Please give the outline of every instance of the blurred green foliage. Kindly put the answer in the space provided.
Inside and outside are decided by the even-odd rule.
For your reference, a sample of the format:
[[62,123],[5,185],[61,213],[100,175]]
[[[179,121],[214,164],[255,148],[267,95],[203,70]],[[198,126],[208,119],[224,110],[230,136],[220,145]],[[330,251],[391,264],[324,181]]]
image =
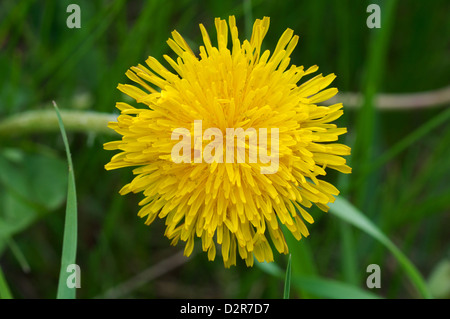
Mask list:
[[[56,100],[60,108],[115,112],[114,103],[126,99],[116,88],[118,83],[128,83],[125,73],[128,68],[143,62],[150,55],[160,59],[164,53],[173,56],[165,42],[174,28],[180,32],[194,49],[202,42],[198,24],[203,23],[214,39],[214,17],[236,16],[241,38],[247,37],[254,19],[270,15],[271,26],[264,43],[266,49],[273,49],[285,28],[292,28],[301,39],[292,56],[292,63],[306,67],[317,64],[320,72],[338,74],[334,84],[341,91],[364,92],[371,47],[380,30],[368,29],[366,23],[368,3],[379,3],[383,12],[387,1],[310,0],[306,1],[205,1],[193,0],[105,1],[62,1],[3,0],[0,4],[0,120],[23,111],[52,108],[50,101]],[[330,172],[328,180],[338,185],[346,198],[354,202],[410,259],[426,278],[431,278],[438,297],[448,296],[448,287],[436,284],[449,279],[441,265],[449,259],[450,225],[450,125],[440,125],[419,138],[407,143],[405,149],[372,172],[365,185],[356,184],[362,168],[367,168],[401,141],[444,111],[445,106],[427,109],[398,111],[375,111],[372,117],[361,117],[358,110],[347,110],[338,123],[349,131],[343,142],[354,145],[359,127],[372,126],[372,143],[358,147],[370,149],[368,158],[356,154],[349,159],[355,171],[351,176],[341,178]],[[55,298],[60,266],[67,178],[64,148],[59,134],[42,133],[14,137],[0,136],[0,266],[15,298]],[[139,195],[119,196],[118,191],[131,177],[131,170],[106,172],[103,167],[112,155],[101,147],[112,137],[72,132],[69,136],[77,184],[79,227],[77,261],[82,271],[82,288],[76,292],[80,298],[102,297],[110,290],[179,251],[181,247],[172,247],[164,236],[164,223],[158,220],[148,228],[137,216]],[[388,250],[366,234],[344,223],[334,216],[312,209],[316,223],[309,227],[311,236],[298,242],[287,237],[292,256],[291,265],[292,276],[308,278],[291,287],[290,297],[330,297],[317,289],[307,289],[311,278],[330,279],[338,297],[343,284],[388,298],[418,297]],[[450,84],[450,26],[448,19],[450,4],[447,0],[398,1],[387,36],[386,57],[377,68],[382,76],[377,87],[378,92],[415,92],[437,89]],[[284,276],[272,276],[260,267],[246,268],[243,262],[230,269],[224,269],[220,257],[209,263],[205,254],[198,253],[180,267],[147,282],[119,297],[152,298],[248,298],[282,298]],[[382,288],[376,291],[365,288],[366,266],[373,263],[380,264],[382,271]],[[81,29],[66,28],[67,6],[76,2],[81,8]],[[277,267],[286,268],[287,256],[276,256]]]

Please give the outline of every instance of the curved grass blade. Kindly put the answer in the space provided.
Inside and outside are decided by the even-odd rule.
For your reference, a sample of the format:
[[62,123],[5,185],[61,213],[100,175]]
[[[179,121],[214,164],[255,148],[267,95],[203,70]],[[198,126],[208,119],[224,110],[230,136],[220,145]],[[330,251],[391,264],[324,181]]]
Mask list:
[[288,299],[290,298],[290,294],[291,276],[291,256],[289,253],[288,261],[286,269],[285,279],[284,290],[283,299]]
[[69,145],[61,116],[57,106],[55,102],[53,102],[54,107],[57,115],[62,137],[64,142],[68,164],[68,190],[66,208],[63,243],[61,265],[57,295],[58,299],[76,299],[76,288],[69,288],[67,284],[68,275],[67,268],[70,264],[76,264],[77,237],[77,209],[76,194],[75,179]]
[[29,273],[30,271],[30,266],[25,256],[22,251],[13,238],[9,238],[8,240],[7,238],[7,244],[12,253],[20,265],[23,272],[25,273]]
[[293,281],[292,281],[295,286],[300,287],[311,294],[319,296],[323,298],[338,299],[380,299],[382,298],[368,291],[366,291],[354,285],[339,281],[331,279],[320,278],[310,277],[293,277]]
[[376,225],[344,198],[337,197],[334,203],[329,203],[330,212],[368,234],[385,246],[394,256],[405,271],[406,274],[420,293],[425,298],[432,298],[432,297],[422,276],[412,263],[400,250]]
[[6,280],[3,273],[1,266],[0,267],[0,299],[11,299],[13,298]]
[[367,176],[375,171],[381,167],[394,158],[409,147],[434,130],[444,124],[450,120],[450,108],[447,108],[439,113],[406,136],[377,158],[369,163],[362,167],[360,175],[357,181],[352,183],[351,188],[352,189],[359,187],[363,183]]
[[[368,291],[366,291],[356,286],[346,283],[330,279],[322,278],[314,276],[300,276],[292,275],[291,282],[299,291],[304,291],[310,294],[318,297],[334,299],[380,299],[380,297]],[[259,268],[265,272],[281,279],[283,278],[283,271],[277,264],[273,263],[255,263]]]

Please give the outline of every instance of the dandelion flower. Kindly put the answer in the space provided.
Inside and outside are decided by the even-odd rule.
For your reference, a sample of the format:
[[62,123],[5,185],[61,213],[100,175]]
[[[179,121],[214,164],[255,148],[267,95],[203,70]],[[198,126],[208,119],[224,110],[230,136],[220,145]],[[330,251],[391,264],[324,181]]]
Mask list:
[[[134,179],[120,190],[120,194],[143,192],[144,197],[138,214],[149,225],[158,217],[165,220],[166,227],[165,234],[175,246],[180,240],[185,243],[184,255],[188,256],[193,252],[195,238],[200,238],[203,251],[207,252],[208,260],[214,260],[218,249],[226,268],[236,264],[237,253],[251,267],[254,260],[270,262],[274,260],[272,248],[285,255],[288,251],[281,224],[298,240],[309,235],[305,223],[314,223],[313,217],[304,209],[315,205],[325,212],[339,192],[334,186],[322,179],[328,168],[349,174],[351,170],[342,156],[350,154],[350,148],[334,142],[347,130],[330,123],[342,115],[342,104],[323,106],[318,105],[338,93],[336,88],[327,88],[336,75],[318,75],[301,83],[302,78],[318,70],[317,65],[306,69],[302,66],[291,65],[290,57],[299,39],[290,28],[282,34],[273,52],[261,50],[263,40],[269,28],[269,18],[257,19],[254,24],[251,39],[240,42],[235,19],[232,15],[227,22],[216,17],[217,47],[213,45],[204,26],[199,24],[204,43],[196,54],[178,32],[174,31],[167,43],[177,56],[176,61],[165,54],[165,59],[174,71],[170,71],[153,57],[146,59],[146,66],[140,64],[125,72],[129,79],[139,85],[119,84],[118,89],[136,100],[141,107],[137,108],[121,101],[115,105],[122,113],[108,126],[122,136],[121,140],[109,142],[104,145],[105,150],[120,150],[104,168],[111,170],[134,165]],[[219,161],[217,156],[231,150],[217,147],[210,154],[215,160],[194,160],[196,155],[206,151],[213,139],[204,138],[208,128],[216,128],[226,136],[226,130],[230,128],[277,130],[277,137],[264,145],[259,138],[257,147],[258,155],[264,146],[277,144],[277,149],[269,151],[278,159],[276,171],[263,174],[261,169],[269,164],[260,157],[253,161],[245,160],[230,162]],[[177,128],[183,128],[191,143],[183,161],[174,161],[172,154],[174,147],[181,142],[171,136]],[[250,158],[251,144],[245,140],[245,158]],[[200,137],[194,140],[196,125],[201,120]]]

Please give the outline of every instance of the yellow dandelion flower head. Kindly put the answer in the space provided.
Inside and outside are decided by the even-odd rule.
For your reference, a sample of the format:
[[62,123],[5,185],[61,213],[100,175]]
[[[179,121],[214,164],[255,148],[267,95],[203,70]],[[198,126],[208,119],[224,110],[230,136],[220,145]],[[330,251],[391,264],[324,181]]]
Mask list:
[[116,122],[111,122],[108,126],[123,136],[120,140],[107,143],[103,147],[108,150],[120,150],[104,168],[109,170],[136,165],[133,171],[135,178],[120,190],[120,194],[143,192],[145,198],[141,201],[138,216],[146,218],[145,224],[150,224],[158,217],[165,220],[166,228],[165,234],[175,246],[180,240],[185,242],[185,256],[193,252],[195,237],[201,238],[201,244],[210,261],[214,259],[219,248],[226,268],[236,264],[236,253],[251,267],[255,258],[259,261],[273,262],[272,246],[280,253],[287,253],[288,249],[282,230],[281,223],[298,239],[310,235],[304,222],[313,223],[313,217],[305,210],[314,204],[324,211],[339,192],[333,185],[321,179],[327,168],[350,174],[351,170],[342,156],[350,154],[350,147],[334,142],[347,130],[330,123],[342,115],[342,104],[327,106],[317,105],[337,94],[337,88],[326,88],[335,78],[334,74],[326,76],[318,75],[301,84],[301,78],[318,70],[318,66],[313,66],[305,70],[303,66],[290,65],[290,57],[299,39],[290,28],[283,33],[272,53],[268,50],[261,52],[261,45],[269,27],[269,18],[257,19],[254,24],[251,39],[240,42],[235,19],[232,15],[227,24],[225,20],[215,19],[218,46],[214,47],[204,26],[199,24],[204,43],[197,56],[180,34],[174,31],[167,43],[177,55],[176,61],[164,54],[165,59],[175,72],[168,70],[153,57],[148,58],[145,66],[140,64],[127,71],[126,75],[141,87],[121,83],[117,88],[145,106],[139,108],[120,102],[116,105],[121,112]]

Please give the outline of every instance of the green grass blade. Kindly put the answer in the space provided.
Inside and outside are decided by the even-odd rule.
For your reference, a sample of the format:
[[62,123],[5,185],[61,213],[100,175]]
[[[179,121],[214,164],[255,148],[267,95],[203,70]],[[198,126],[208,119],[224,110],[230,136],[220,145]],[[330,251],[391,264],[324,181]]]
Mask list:
[[12,253],[20,265],[23,272],[25,273],[29,273],[30,271],[30,266],[25,256],[22,251],[13,238],[9,238],[7,241],[7,244]]
[[[386,66],[389,49],[389,41],[393,24],[395,18],[396,0],[392,0],[383,3],[381,16],[382,22],[382,28],[371,30],[372,38],[368,50],[367,64],[363,87],[364,97],[364,103],[359,111],[356,129],[356,139],[354,147],[352,148],[353,158],[353,168],[356,173],[355,176],[359,174],[361,167],[370,162],[375,153],[376,145],[376,123],[378,114],[374,104],[375,97],[380,88]],[[374,174],[364,179],[364,183],[356,190],[356,199],[359,204],[366,209],[373,206],[370,205],[370,188],[375,187],[377,182]]]
[[[282,229],[289,249],[291,261],[291,271],[293,276],[313,276],[317,275],[317,269],[313,255],[308,241],[304,240],[298,241],[287,228],[283,224]],[[300,291],[297,291],[302,298],[313,298],[305,291]]]
[[68,190],[66,208],[63,243],[60,274],[57,295],[57,299],[75,299],[76,295],[76,288],[69,288],[67,284],[67,279],[68,275],[67,270],[68,265],[76,263],[77,237],[77,209],[76,194],[75,179],[69,145],[63,122],[57,106],[55,102],[53,102],[57,114],[61,132],[65,147],[68,164]]
[[431,295],[422,276],[416,268],[411,262],[397,247],[379,228],[363,214],[346,200],[340,197],[337,197],[335,203],[329,204],[330,212],[368,234],[385,246],[393,254],[405,271],[406,274],[415,286],[421,295],[425,298],[431,298]]
[[290,298],[290,294],[291,276],[291,256],[289,253],[288,261],[286,269],[285,279],[284,290],[283,299],[288,299]]
[[447,108],[426,122],[421,126],[408,135],[404,138],[398,142],[382,155],[365,167],[362,172],[360,179],[364,179],[366,176],[391,160],[396,156],[438,127],[444,124],[450,120],[450,108]]
[[341,261],[341,265],[343,276],[347,282],[352,284],[357,285],[359,281],[357,267],[358,269],[358,260],[356,254],[356,248],[351,227],[351,226],[341,220],[339,231],[342,239],[341,242],[342,256]]
[[300,287],[304,290],[312,294],[319,296],[323,298],[338,299],[380,299],[380,297],[372,293],[373,292],[366,291],[356,286],[335,280],[322,278],[308,277],[293,277],[292,281],[294,285]]
[[4,276],[1,266],[0,267],[0,299],[13,299],[13,298],[8,285]]
[[[330,279],[322,278],[314,276],[300,276],[292,275],[291,280],[291,284],[300,291],[305,291],[314,296],[333,299],[379,299],[380,297],[369,291],[366,291],[356,286],[342,282]],[[273,263],[255,263],[259,268],[265,272],[275,277],[283,278],[283,271],[276,263],[272,262]]]

